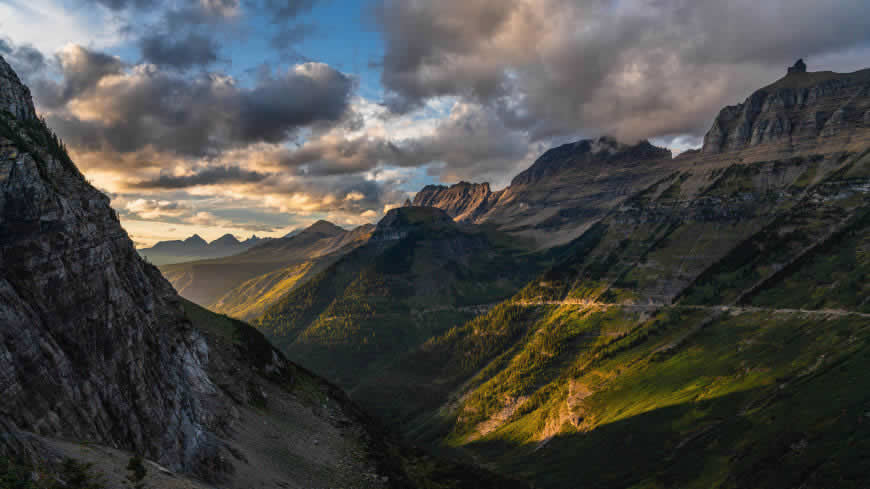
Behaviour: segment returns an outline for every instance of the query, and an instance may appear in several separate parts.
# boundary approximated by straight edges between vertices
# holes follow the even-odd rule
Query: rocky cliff
[[[62,163],[63,158],[46,149],[45,141],[53,136],[35,117],[30,94],[4,61],[0,65],[3,80],[2,99],[7,112],[1,116],[3,157],[0,166],[0,341],[0,412],[11,423],[25,430],[52,436],[95,441],[144,453],[177,470],[197,471],[216,462],[221,447],[209,425],[219,413],[206,407],[217,389],[206,373],[208,347],[186,319],[173,289],[154,268],[139,259],[128,236],[121,227],[107,197],[89,185],[78,172]]]
[[[485,214],[498,199],[500,193],[493,193],[488,183],[476,184],[465,182],[461,182],[452,186],[430,185],[425,187],[417,193],[411,205],[422,207],[436,207],[445,211],[457,221],[473,221]]]
[[[827,146],[843,148],[847,145],[865,140],[870,129],[870,69],[848,74],[829,72],[807,72],[804,64],[800,62],[791,68],[785,77],[751,95],[741,104],[724,108],[720,113],[704,139],[703,152],[709,154],[745,151],[750,155],[761,153],[768,157],[792,151],[800,151]]]

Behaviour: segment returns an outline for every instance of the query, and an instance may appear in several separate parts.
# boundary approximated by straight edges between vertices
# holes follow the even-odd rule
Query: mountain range
[[[387,215],[368,241],[279,300],[253,323],[281,350],[343,386],[361,406],[396,425],[411,440],[544,487],[860,487],[869,465],[870,430],[866,424],[870,334],[870,247],[870,70],[846,74],[791,69],[786,76],[718,114],[700,149],[676,156],[647,142],[625,144],[608,137],[567,144],[547,152],[503,190],[492,193],[488,183],[425,187],[410,204]],[[476,247],[461,244],[475,235],[490,237]]]
[[[162,241],[149,248],[139,249],[140,254],[153,264],[158,266],[199,260],[211,258],[219,258],[238,254],[260,244],[271,240],[271,238],[260,238],[255,235],[243,241],[239,241],[236,237],[230,234],[226,234],[211,242],[207,242],[196,234],[184,240]]]
[[[862,488],[870,471],[870,83],[870,69],[852,73],[808,72],[800,61],[782,78],[718,113],[700,148],[677,156],[646,141],[628,144],[606,136],[554,147],[495,193],[486,182],[425,187],[406,206],[389,211],[377,225],[345,230],[325,221],[230,256],[155,267],[138,256],[105,197],[87,183],[52,132],[35,115],[28,91],[4,61],[0,64],[0,341],[0,454],[24,469],[51,467],[63,477],[89,471],[78,459],[118,478],[133,454],[145,455],[154,487],[469,487],[782,488]],[[250,325],[207,309],[250,320]]]
[[[338,487],[382,488],[427,487],[521,487],[516,483],[475,468],[436,459],[403,442],[365,414],[336,387],[290,361],[250,325],[210,312],[182,299],[155,267],[140,257],[109,204],[109,198],[90,185],[71,160],[59,138],[35,114],[30,92],[6,62],[0,57],[0,302],[0,484],[4,487],[159,487],[163,488]]]

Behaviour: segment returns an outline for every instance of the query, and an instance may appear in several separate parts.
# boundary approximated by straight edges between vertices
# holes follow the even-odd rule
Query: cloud
[[[190,211],[188,207],[178,202],[174,202],[162,200],[140,199],[127,203],[125,210],[131,214],[147,220],[151,220],[166,217],[176,217],[184,215]]]
[[[163,35],[152,35],[141,38],[139,42],[144,60],[157,66],[183,70],[198,66],[206,66],[219,61],[219,46],[212,38],[199,34],[192,33],[180,39],[175,40]]]
[[[156,179],[133,183],[130,188],[141,189],[181,189],[195,186],[234,183],[256,183],[266,178],[267,174],[244,170],[238,167],[226,166],[222,167],[210,167],[193,174],[184,176],[162,175]]]
[[[63,82],[57,82],[43,78],[35,81],[34,86],[35,96],[41,108],[56,109],[79,97],[83,96],[96,89],[99,82],[108,76],[121,74],[125,66],[119,58],[95,51],[76,45],[69,45],[56,54],[55,58],[63,75]]]
[[[455,96],[484,105],[512,127],[528,131],[534,141],[565,134],[611,132],[628,139],[703,131],[719,107],[746,97],[747,92],[784,73],[784,68],[799,57],[820,56],[870,43],[870,23],[864,0],[843,0],[836,7],[811,0],[732,1],[628,0],[607,3],[600,0],[467,0],[462,2],[381,0],[375,12],[386,43],[382,77],[389,105],[397,112],[411,110],[432,97]]]
[[[70,145],[94,150],[103,149],[123,153],[135,152],[151,147],[157,150],[192,157],[212,156],[226,149],[262,142],[279,143],[290,139],[299,129],[318,124],[332,124],[340,121],[346,110],[354,85],[350,78],[322,63],[298,64],[280,74],[263,74],[251,88],[238,85],[232,77],[211,73],[188,77],[162,70],[149,63],[126,68],[116,59],[74,45],[60,55],[64,78],[61,82],[46,81],[36,85],[36,103],[47,111],[49,122]]]

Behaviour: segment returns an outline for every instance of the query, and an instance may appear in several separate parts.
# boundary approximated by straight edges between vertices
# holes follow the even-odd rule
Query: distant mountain
[[[183,297],[214,310],[244,319],[256,318],[263,310],[306,279],[324,268],[346,253],[367,240],[374,227],[364,226],[348,231],[326,221],[319,221],[289,237],[266,241],[241,253],[221,258],[161,266],[162,271]]]
[[[209,243],[196,234],[184,240],[162,241],[150,248],[140,249],[139,253],[153,264],[158,266],[212,258],[219,258],[240,253],[260,244],[272,240],[272,238],[260,238],[255,235],[241,242],[233,235],[227,234]]]
[[[414,205],[438,207],[462,222],[491,224],[512,235],[534,240],[538,248],[549,248],[567,243],[584,232],[614,206],[667,173],[677,169],[668,150],[656,147],[645,141],[634,145],[624,145],[609,137],[603,137],[596,140],[586,140],[564,145],[547,151],[528,169],[515,177],[508,188],[492,193],[488,184],[472,184],[463,182],[450,186],[427,186],[415,195]]]
[[[543,266],[546,257],[531,254],[523,243],[493,229],[457,223],[442,210],[429,207],[401,207],[390,211],[377,225],[369,240],[267,308],[257,324],[279,347],[306,366],[351,390],[366,380],[377,379],[382,369],[408,350],[478,314],[478,306],[493,303],[511,295]]]

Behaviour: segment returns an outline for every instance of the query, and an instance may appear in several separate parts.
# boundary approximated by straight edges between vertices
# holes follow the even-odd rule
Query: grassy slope
[[[334,262],[339,258],[365,241],[370,233],[360,229],[345,233],[340,231],[323,232],[310,228],[295,236],[265,243],[240,254],[228,257],[162,266],[161,271],[181,295],[188,299],[217,311],[248,320],[252,319],[295,287]]]
[[[301,368],[292,364],[289,376],[282,384],[296,395],[308,400],[315,411],[330,401],[337,401],[350,416],[351,420],[368,433],[368,445],[361,448],[367,455],[378,459],[379,471],[388,474],[390,487],[403,488],[415,487],[430,489],[445,489],[470,487],[491,488],[523,488],[523,484],[489,473],[483,470],[446,459],[437,459],[418,449],[403,442],[357,408],[339,389]],[[272,346],[261,333],[247,324],[224,315],[216,314],[185,300],[183,306],[194,326],[208,334],[211,339],[233,347],[249,362],[258,367],[270,363]],[[269,412],[268,403],[259,409]],[[364,474],[356,474],[360,479],[364,478]]]
[[[859,487],[870,464],[870,426],[863,422],[870,403],[866,373],[870,363],[870,318],[736,308],[728,313],[710,306],[736,302],[758,308],[826,308],[866,310],[867,239],[867,156],[853,155],[826,159],[806,159],[732,167],[707,176],[708,183],[699,186],[697,175],[672,175],[628,203],[565,250],[564,260],[493,311],[426,343],[382,376],[379,395],[389,393],[400,405],[386,410],[412,438],[437,446],[472,453],[477,460],[547,487]]]
[[[347,388],[354,388],[365,377],[376,374],[399,355],[456,325],[461,324],[476,314],[475,305],[492,303],[508,297],[539,269],[541,257],[515,247],[498,233],[453,225],[433,227],[425,225],[401,240],[374,242],[350,253],[328,269],[289,294],[264,314],[257,324],[280,348],[298,361]]]

